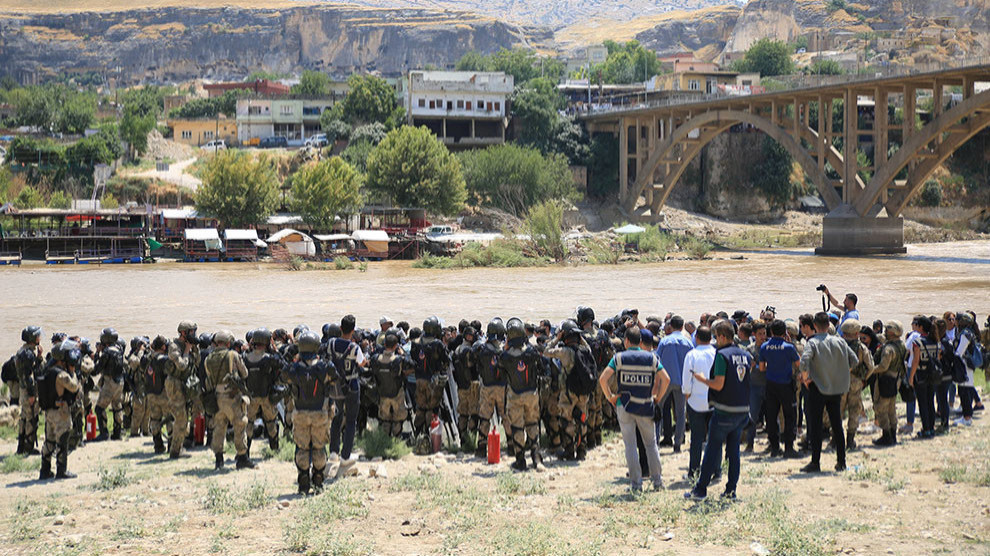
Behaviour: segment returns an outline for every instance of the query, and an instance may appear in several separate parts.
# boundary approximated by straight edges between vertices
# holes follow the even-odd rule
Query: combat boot
[[[18,434],[18,442],[17,447],[15,453],[17,455],[23,455],[25,452],[25,442],[24,435]]]
[[[97,406],[94,411],[96,415],[98,423],[99,434],[95,437],[94,441],[105,441],[109,438],[109,434],[107,426],[107,417],[105,409]]]
[[[278,433],[269,439],[269,445],[270,449],[274,452],[278,452],[280,448],[279,443],[279,438]]]
[[[583,443],[576,448],[575,457],[577,461],[584,461],[587,456],[587,451]]]
[[[162,454],[166,452],[166,448],[163,441],[161,434],[157,434],[153,436],[154,446],[154,454]]]
[[[224,456],[221,452],[220,454],[215,454],[215,470],[219,470],[223,469],[224,465]]]
[[[236,469],[254,469],[256,466],[254,462],[252,462],[247,454],[244,454],[237,456],[235,460],[236,464]]]
[[[299,495],[308,495],[310,491],[310,477],[308,469],[307,471],[299,471],[297,476],[298,490]]]
[[[76,475],[72,473],[67,471],[67,467],[66,462],[57,462],[57,470],[55,475],[55,479],[71,479],[76,478]]]
[[[42,458],[40,472],[39,476],[39,480],[48,480],[54,478],[55,475],[52,473],[51,466],[51,460],[48,458]]]
[[[322,493],[324,484],[324,478],[325,468],[320,470],[314,469],[312,473],[312,486],[314,494],[318,494]]]
[[[892,427],[890,430],[890,444],[888,445],[894,446],[892,445],[897,445],[897,438],[896,440],[897,431],[896,427]]]
[[[875,446],[890,446],[891,444],[890,429],[883,429],[881,437],[872,441]]]
[[[479,435],[479,440],[475,452],[475,456],[482,459],[487,459],[487,442],[482,442],[481,440],[483,437]]]
[[[520,471],[524,471],[527,469],[527,465],[524,452],[522,450],[518,450],[515,457],[516,457],[515,461],[511,464],[511,468]]]
[[[847,434],[846,441],[846,451],[849,452],[857,450],[857,445],[855,441],[855,433],[851,434]]]
[[[542,472],[546,470],[546,468],[543,463],[542,456],[538,447],[532,450],[531,456],[533,464],[533,469],[538,472]]]
[[[119,426],[115,423],[113,431],[110,436],[110,440],[117,441],[121,440],[122,436],[121,432],[124,427],[123,426]]]

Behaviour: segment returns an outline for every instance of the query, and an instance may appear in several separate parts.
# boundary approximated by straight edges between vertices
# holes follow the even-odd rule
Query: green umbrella
[[[151,250],[156,250],[162,248],[163,246],[162,244],[151,238],[146,238],[146,241],[148,245]]]

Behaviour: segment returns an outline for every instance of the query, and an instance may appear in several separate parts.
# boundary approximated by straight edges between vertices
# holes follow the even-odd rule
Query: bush
[[[537,204],[531,208],[525,222],[525,229],[530,236],[530,240],[536,252],[541,256],[548,257],[556,261],[563,260],[568,253],[563,238],[563,206],[559,202],[551,200]]]
[[[681,246],[684,251],[690,256],[695,259],[704,259],[713,248],[712,244],[706,240],[700,238],[688,237],[683,242]]]
[[[650,226],[644,232],[637,234],[630,234],[625,237],[625,243],[635,243],[639,252],[645,254],[653,254],[662,259],[671,251],[676,244],[675,240],[670,234],[662,232],[656,227]]]
[[[342,256],[338,256],[333,259],[334,267],[337,270],[346,270],[351,269],[355,266],[352,261],[346,257]]]
[[[357,441],[358,446],[363,450],[366,458],[371,459],[378,457],[385,459],[399,459],[411,453],[411,448],[401,439],[392,437],[383,429],[377,428],[367,432]]]
[[[583,241],[583,246],[588,252],[589,261],[594,264],[618,264],[620,258],[623,253],[623,246],[615,244],[604,238],[591,238]]]
[[[127,469],[123,466],[106,467],[102,465],[98,469],[97,474],[98,480],[94,488],[101,490],[112,490],[126,486],[132,482],[127,475]]]
[[[935,180],[928,180],[925,184],[918,199],[918,203],[922,206],[933,207],[941,206],[943,195],[942,188],[939,182]]]

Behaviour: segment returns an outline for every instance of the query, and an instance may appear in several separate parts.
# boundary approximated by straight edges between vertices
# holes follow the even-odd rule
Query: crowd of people
[[[578,307],[574,317],[555,326],[546,319],[535,325],[516,318],[467,321],[449,327],[433,316],[417,327],[382,316],[378,329],[359,329],[352,314],[315,332],[302,324],[293,330],[256,328],[239,340],[228,330],[199,334],[195,322],[180,322],[177,337],[134,337],[126,344],[112,327],[102,330],[98,342],[57,332],[47,353],[42,347],[42,328],[30,325],[22,331],[23,346],[3,366],[3,378],[20,409],[17,454],[38,455],[38,416],[45,411],[40,479],[69,478],[68,454],[86,441],[85,427],[95,419],[94,441],[119,440],[125,435],[151,437],[155,453],[177,458],[191,445],[190,420],[202,416],[217,470],[225,466],[224,445],[232,432],[236,469],[255,467],[250,452],[253,440],[266,438],[270,449],[278,451],[281,437],[293,438],[300,494],[323,489],[329,460],[338,461],[336,479],[356,474],[355,437],[368,431],[370,418],[380,430],[424,454],[436,449],[431,437],[443,426],[451,444],[464,447],[476,442],[478,458],[487,458],[489,432],[501,426],[507,435],[505,449],[514,470],[544,469],[544,452],[560,460],[582,460],[602,442],[602,429],[620,430],[632,493],[642,492],[644,479],[663,489],[660,447],[679,453],[689,433],[688,498],[701,501],[721,475],[723,455],[729,462],[723,497],[735,499],[740,470],[740,452],[752,452],[757,435],[766,433],[768,458],[811,458],[800,472],[819,473],[824,443],[835,453],[837,472],[846,469],[846,452],[857,448],[857,433],[871,429],[881,432],[872,445],[893,446],[913,431],[916,413],[920,417],[919,440],[946,433],[953,424],[967,427],[983,405],[974,383],[976,371],[990,372],[984,353],[990,345],[990,318],[982,333],[973,313],[964,311],[915,317],[907,334],[897,320],[861,324],[854,293],[839,301],[821,287],[833,310],[782,320],[770,306],[754,318],[745,311],[705,313],[693,323],[676,314],[642,318],[634,308],[600,321],[590,307]],[[862,395],[869,388],[875,422],[867,420]],[[906,402],[906,423],[898,428],[896,397]],[[951,420],[957,395],[962,409],[959,420]]]

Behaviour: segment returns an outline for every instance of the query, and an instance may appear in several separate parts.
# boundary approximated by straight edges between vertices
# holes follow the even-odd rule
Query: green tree
[[[455,66],[457,71],[502,72],[513,76],[516,85],[520,85],[532,79],[542,77],[558,82],[566,70],[563,62],[549,58],[538,58],[534,51],[523,48],[507,49],[503,48],[491,55],[483,55],[475,51],[470,51],[462,56]]]
[[[588,189],[589,195],[597,197],[606,197],[618,191],[619,159],[619,141],[613,134],[598,134],[591,139],[588,169],[589,178]]]
[[[353,126],[376,122],[384,124],[387,129],[393,129],[401,124],[404,114],[403,109],[399,106],[394,89],[383,79],[375,76],[354,74],[348,80],[349,92],[342,101],[334,105],[330,119],[339,119]]]
[[[565,156],[554,153],[544,157],[538,150],[511,144],[505,144],[481,150],[467,151],[458,155],[461,163],[468,192],[483,205],[496,207],[517,216],[525,213],[528,208],[540,202],[552,199],[565,199],[576,200],[579,196],[573,185],[573,179]]]
[[[315,71],[305,70],[300,77],[300,82],[291,88],[291,93],[295,95],[314,97],[329,97],[331,80],[327,74]]]
[[[793,186],[790,180],[790,176],[793,168],[793,160],[789,152],[774,140],[768,137],[764,137],[762,146],[763,154],[762,162],[752,167],[751,176],[752,182],[756,188],[764,193],[771,206],[777,207],[782,206],[791,199],[793,192]]]
[[[525,223],[525,229],[535,250],[539,255],[551,258],[556,261],[563,260],[567,254],[567,248],[563,238],[563,206],[558,200],[549,200],[532,207],[529,211]]]
[[[804,69],[804,73],[810,75],[840,75],[844,73],[842,68],[836,60],[821,58],[816,58],[813,62]]]
[[[325,110],[321,115],[321,129],[327,136],[328,142],[332,143],[338,140],[347,140],[350,136],[352,129],[350,125],[343,121],[334,117],[331,110]]]
[[[369,190],[399,206],[421,207],[435,214],[449,215],[457,213],[462,208],[467,196],[460,163],[426,127],[417,128],[404,126],[390,132],[382,142],[373,150],[368,158],[367,185]]]
[[[373,145],[379,144],[387,135],[388,131],[382,123],[376,122],[355,128],[350,135],[350,141],[355,142],[366,141]]]
[[[203,213],[216,217],[227,227],[236,228],[263,223],[274,211],[278,203],[278,178],[270,161],[265,158],[255,159],[246,152],[233,150],[221,151],[209,160],[202,174],[203,185],[199,189],[196,196],[196,208]]]
[[[115,196],[111,193],[107,193],[100,199],[100,204],[101,208],[106,209],[115,209],[119,208],[119,202]]]
[[[119,130],[121,138],[129,144],[132,151],[139,153],[145,152],[147,148],[147,135],[157,125],[157,121],[163,110],[163,100],[165,95],[171,93],[173,89],[161,87],[145,87],[140,89],[132,89],[125,92],[121,97],[124,108]]]
[[[360,188],[361,184],[361,176],[356,170],[339,157],[333,157],[303,167],[292,176],[292,209],[301,215],[306,223],[318,229],[328,230],[332,228],[336,216],[348,213],[360,208],[361,202]]]
[[[745,54],[743,59],[737,63],[737,70],[744,72],[755,72],[764,77],[793,74],[794,68],[791,58],[791,49],[786,42],[767,38],[762,38],[752,45]]]
[[[31,209],[40,207],[44,205],[44,200],[42,195],[39,190],[29,185],[22,189],[13,202],[14,206],[20,209]]]
[[[559,153],[566,157],[570,165],[587,165],[590,153],[588,138],[583,127],[575,121],[573,117],[567,116],[559,116],[555,125],[548,151]]]
[[[258,70],[253,72],[247,76],[246,81],[251,82],[261,80],[265,80],[276,81],[286,76],[279,73],[268,71]]]
[[[72,199],[64,191],[55,191],[49,198],[48,207],[58,209],[69,209],[72,205]]]
[[[370,141],[362,140],[363,141],[350,142],[346,148],[340,154],[341,158],[358,171],[363,174],[367,173],[367,167],[368,159],[375,146]]]
[[[476,51],[469,51],[463,55],[458,61],[455,66],[455,71],[473,71],[478,72],[491,71],[490,58]]]
[[[623,84],[646,81],[650,77],[660,73],[660,63],[655,52],[645,49],[636,39],[622,44],[612,41],[605,41],[605,45],[608,50],[608,55],[605,62],[591,69],[593,75],[600,75],[605,83]]]
[[[222,96],[203,99],[201,98],[191,100],[182,106],[174,109],[170,111],[169,117],[174,118],[184,118],[188,119],[201,118],[216,118],[220,113],[232,118],[236,113],[236,104],[239,97],[244,95],[243,91],[227,91]]]
[[[81,134],[92,125],[95,120],[96,100],[95,96],[87,93],[77,93],[67,97],[60,107],[55,125],[56,129],[69,134]]]
[[[535,147],[544,152],[549,152],[555,138],[558,124],[559,112],[567,103],[560,93],[555,83],[547,79],[534,79],[526,83],[516,87],[512,97],[512,111],[514,116],[520,120],[520,133],[518,139],[521,144]]]

